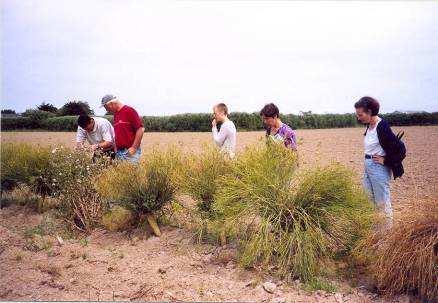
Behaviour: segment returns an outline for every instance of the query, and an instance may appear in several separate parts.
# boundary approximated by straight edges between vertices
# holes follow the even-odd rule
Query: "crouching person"
[[[125,105],[113,95],[105,95],[101,101],[102,106],[108,111],[114,114],[114,119],[113,123],[115,134],[116,158],[120,160],[125,160],[134,163],[138,163],[141,155],[141,151],[140,147],[142,138],[144,133],[144,129],[142,120],[135,109],[129,106]]]
[[[86,140],[90,145],[90,149],[94,152],[93,157],[94,161],[96,157],[105,156],[110,157],[111,159],[115,158],[114,148],[115,144],[115,135],[113,127],[109,121],[104,118],[96,117],[91,117],[85,114],[79,116],[77,121],[78,125],[76,139],[76,149],[83,149],[85,148],[84,144]]]

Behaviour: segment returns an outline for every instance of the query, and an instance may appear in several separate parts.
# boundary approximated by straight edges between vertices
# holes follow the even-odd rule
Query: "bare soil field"
[[[337,281],[337,291],[332,294],[323,291],[309,292],[298,282],[286,283],[268,275],[263,269],[244,270],[236,264],[236,249],[231,245],[219,247],[206,244],[197,244],[189,230],[172,227],[163,227],[163,236],[159,239],[142,230],[125,233],[110,232],[99,229],[84,238],[65,239],[61,245],[53,236],[43,236],[53,244],[50,250],[31,251],[28,247],[25,235],[28,230],[41,224],[46,216],[22,207],[13,205],[0,210],[0,300],[82,300],[157,301],[230,301],[283,302],[391,302],[387,298],[380,297],[349,281]],[[406,203],[420,203],[425,199],[438,200],[438,126],[394,128],[395,132],[404,129],[408,155],[404,162],[406,174],[392,183],[392,196],[395,218]],[[306,166],[338,161],[354,169],[358,174],[358,181],[362,171],[363,155],[363,128],[352,128],[348,129],[298,130],[300,161],[301,165]],[[198,152],[204,144],[212,144],[210,133],[144,133],[142,150],[156,146],[163,148],[174,143],[187,151]],[[2,132],[0,142],[28,142],[34,144],[74,146],[75,133],[43,132]],[[247,145],[263,143],[264,132],[239,132],[238,137],[238,149],[242,151]],[[269,281],[274,282],[277,287],[270,293],[262,286]],[[407,297],[391,298],[392,302],[409,302]]]

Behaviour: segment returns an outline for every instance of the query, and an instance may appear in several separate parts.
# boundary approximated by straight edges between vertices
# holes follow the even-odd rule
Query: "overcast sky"
[[[1,108],[11,108],[21,112],[45,101],[60,106],[68,100],[78,99],[88,101],[97,114],[103,114],[104,110],[98,108],[100,98],[107,93],[116,94],[124,103],[134,106],[142,115],[159,115],[192,112],[207,112],[215,102],[224,101],[232,111],[257,112],[266,102],[276,102],[283,113],[296,113],[304,111],[339,113],[353,112],[352,104],[363,95],[370,95],[380,99],[383,112],[414,110],[438,111],[438,1],[374,2],[337,2],[185,1],[50,1],[40,0],[36,1],[2,0],[1,37]]]

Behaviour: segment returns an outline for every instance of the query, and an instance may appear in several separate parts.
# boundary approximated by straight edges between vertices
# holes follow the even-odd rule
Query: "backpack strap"
[[[405,133],[403,132],[405,131],[401,131],[397,133],[396,137],[400,140],[401,140]]]
[[[365,133],[364,131],[363,135],[366,136],[366,134],[369,128],[369,124],[366,124],[367,127],[366,128]]]

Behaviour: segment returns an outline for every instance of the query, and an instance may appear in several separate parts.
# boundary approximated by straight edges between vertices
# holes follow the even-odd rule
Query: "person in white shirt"
[[[219,103],[213,107],[214,117],[212,121],[212,129],[213,139],[216,144],[220,149],[220,150],[231,158],[234,158],[235,154],[236,140],[236,128],[234,124],[228,117],[228,110],[227,106],[223,103]],[[221,123],[220,129],[218,132],[217,123]]]
[[[86,140],[90,145],[90,149],[96,154],[102,153],[113,158],[114,155],[115,137],[113,126],[111,124],[107,119],[99,117],[91,117],[87,115],[81,115],[78,119],[78,126],[76,138],[76,148],[81,149],[85,148],[84,144]]]
[[[393,219],[393,213],[390,194],[391,169],[386,163],[387,153],[383,147],[385,142],[381,141],[382,136],[378,136],[382,131],[382,126],[388,123],[378,116],[380,106],[378,101],[371,97],[365,96],[355,103],[356,115],[358,120],[367,126],[364,136],[364,166],[363,185],[370,198],[374,203],[378,211],[383,213],[385,220],[384,228],[391,228]]]

